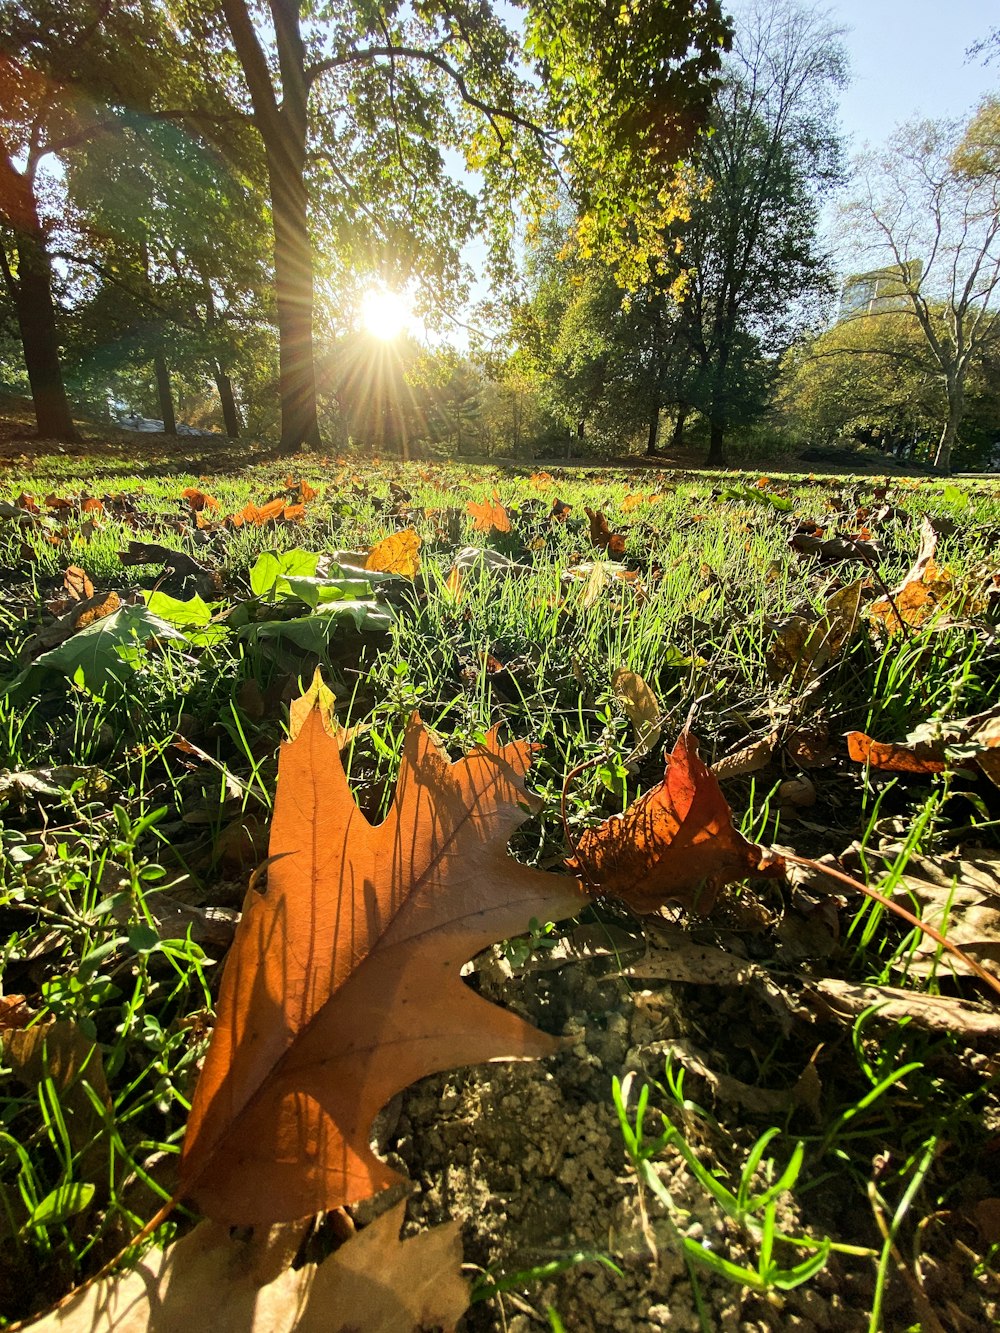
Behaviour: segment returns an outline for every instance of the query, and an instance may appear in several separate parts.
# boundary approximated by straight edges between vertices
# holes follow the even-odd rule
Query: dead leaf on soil
[[[635,736],[634,754],[638,758],[645,757],[659,742],[662,730],[660,723],[662,712],[660,704],[651,688],[642,676],[625,668],[618,668],[612,678],[613,689],[631,723]]]
[[[182,492],[182,498],[188,502],[192,512],[199,513],[207,509],[216,511],[220,508],[218,500],[209,494],[199,489],[192,487],[187,487]]]
[[[668,759],[664,781],[631,804],[627,810],[581,835],[573,868],[583,873],[585,881],[602,893],[622,899],[639,914],[654,912],[671,900],[703,915],[710,912],[718,892],[724,884],[746,878],[782,875],[784,860],[747,841],[733,826],[731,812],[715,777],[699,757],[697,739],[685,728]]]
[[[364,567],[369,570],[397,574],[412,580],[419,571],[421,538],[414,529],[406,529],[392,534],[374,544],[369,551]]]
[[[100,1103],[110,1108],[111,1102],[100,1049],[72,1020],[65,1019],[26,1027],[20,1026],[0,1027],[3,1063],[18,1081],[33,1091],[47,1078],[51,1079],[57,1094],[70,1143],[75,1151],[84,1153],[94,1145],[104,1126],[104,1120],[87,1091],[86,1083]]]
[[[920,857],[911,859],[895,890],[895,896],[981,965],[1000,975],[1000,853],[981,850],[958,859]],[[923,976],[933,971],[964,976],[974,975],[959,959],[940,949],[933,939],[921,933],[912,952],[904,960],[910,972]]]
[[[824,614],[814,622],[797,614],[774,626],[777,635],[768,648],[766,656],[769,673],[774,680],[791,679],[793,683],[800,684],[817,676],[838,655],[853,633],[858,623],[864,584],[862,579],[834,592],[826,601]]]
[[[767,736],[742,747],[724,756],[712,765],[711,772],[720,781],[758,771],[770,763],[780,738],[777,732],[772,732]]]
[[[459,1222],[449,1222],[400,1241],[405,1200],[365,1227],[322,1263],[290,1268],[304,1229],[280,1225],[263,1237],[233,1238],[224,1226],[205,1221],[167,1249],[152,1248],[131,1273],[90,1284],[65,1306],[28,1326],[35,1333],[187,1333],[201,1329],[224,1333],[355,1333],[367,1329],[383,1333],[413,1333],[417,1329],[439,1327],[450,1333],[468,1306],[468,1288],[461,1276],[462,1252]]]
[[[252,1225],[295,1219],[366,1198],[399,1178],[370,1151],[369,1132],[375,1113],[397,1092],[425,1074],[490,1059],[541,1057],[559,1050],[560,1042],[474,994],[460,979],[461,965],[491,942],[527,931],[532,918],[548,922],[574,914],[583,902],[578,884],[518,864],[505,851],[511,833],[539,803],[523,786],[533,747],[524,742],[499,745],[495,731],[465,759],[449,763],[416,716],[407,729],[394,802],[383,823],[372,827],[350,793],[328,713],[314,706],[280,756],[266,894],[250,891],[221,985],[217,1024],[193,1102],[181,1163],[182,1192],[215,1220]]]
[[[1000,710],[992,710],[967,718],[948,720],[934,719],[917,727],[901,743],[877,742],[860,732],[847,733],[850,758],[883,770],[923,774],[940,772],[949,767],[976,765],[995,785],[1000,785]]]

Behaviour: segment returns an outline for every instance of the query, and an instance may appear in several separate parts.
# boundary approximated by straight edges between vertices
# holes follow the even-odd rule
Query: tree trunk
[[[213,361],[213,374],[219,395],[225,430],[228,437],[234,439],[240,438],[242,426],[238,409],[236,402],[231,378],[218,361]]]
[[[313,334],[313,306],[314,300],[312,255],[307,220],[307,195],[301,172],[293,173],[286,165],[291,154],[282,154],[279,159],[269,151],[268,160],[274,234],[275,284],[279,341],[279,374],[281,413],[281,452],[291,453],[304,443],[316,449],[320,443],[317,413]]]
[[[687,404],[681,402],[677,407],[677,413],[672,434],[670,448],[675,450],[683,447],[686,421],[690,410]]]
[[[725,466],[724,438],[725,434],[725,422],[718,418],[711,418],[710,423],[710,445],[705,464],[708,467],[721,467]]]
[[[948,416],[941,435],[934,460],[935,468],[947,475],[951,470],[951,456],[958,437],[958,432],[964,412],[965,403],[964,394],[964,384],[957,378],[946,385],[948,405]]]
[[[659,428],[660,410],[660,404],[658,400],[651,407],[649,422],[646,455],[655,455],[657,451],[657,445]]]
[[[154,370],[161,417],[163,422],[163,429],[165,434],[176,436],[177,430],[169,372],[164,354],[160,351],[154,355]]]
[[[79,438],[72,421],[62,374],[54,298],[52,290],[52,269],[44,231],[36,215],[30,221],[30,231],[14,233],[19,269],[15,278],[4,263],[5,284],[14,304],[31,391],[38,432],[41,437],[72,441]]]

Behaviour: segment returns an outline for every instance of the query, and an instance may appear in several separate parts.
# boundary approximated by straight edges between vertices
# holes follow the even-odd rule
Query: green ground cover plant
[[[294,463],[186,472],[153,463],[129,474],[116,458],[38,458],[0,479],[0,1042],[0,1313],[8,1322],[32,1316],[111,1260],[175,1192],[177,1165],[198,1068],[212,1026],[219,977],[250,876],[261,876],[288,709],[320,668],[348,737],[343,759],[358,805],[373,821],[386,815],[413,709],[456,758],[501,723],[505,736],[538,744],[528,785],[542,800],[510,845],[524,864],[558,872],[586,832],[657,786],[675,738],[690,719],[745,836],[843,870],[929,920],[989,971],[1000,953],[997,745],[1000,484],[573,468],[545,471],[301,456]],[[561,962],[575,930],[614,942],[595,950],[641,985],[714,995],[770,986],[771,1021],[751,1042],[699,1009],[701,1059],[650,1047],[645,1078],[606,1080],[606,1103],[624,1135],[611,1149],[658,1252],[673,1245],[690,1266],[691,1300],[711,1328],[713,1290],[734,1287],[748,1300],[743,1319],[787,1319],[786,1294],[830,1271],[853,1274],[851,1308],[864,1328],[960,1328],[997,1315],[996,999],[968,969],[861,894],[790,861],[785,879],[728,887],[707,919],[679,908],[638,920],[608,895],[559,926],[535,919],[528,934],[498,948],[518,997]],[[465,1328],[498,1328],[537,1292],[541,1319],[570,1328],[574,1284],[597,1263],[613,1284],[623,1254],[578,1244],[537,1265],[512,1255],[478,1278]],[[694,1238],[666,1174],[690,1174],[721,1227],[709,1247]],[[658,705],[656,742],[643,746],[615,673],[641,676]],[[910,771],[852,760],[845,737],[855,731],[916,756]],[[411,532],[419,539],[418,568],[371,558],[377,542]],[[152,1235],[162,1245],[192,1220],[177,1208]],[[909,578],[929,525],[934,554]],[[750,1092],[778,1087],[785,1100],[765,1105]],[[280,500],[280,517],[237,519]],[[641,941],[645,974],[623,957]],[[491,505],[492,524],[469,513],[469,504]],[[691,976],[692,948],[703,950],[701,978]]]

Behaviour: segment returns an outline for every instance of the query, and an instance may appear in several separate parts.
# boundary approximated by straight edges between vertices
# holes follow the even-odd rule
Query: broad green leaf
[[[4,693],[12,693],[22,686],[35,684],[39,672],[50,670],[60,673],[94,694],[99,694],[111,683],[123,684],[134,674],[142,646],[153,637],[163,642],[189,643],[189,636],[150,611],[145,605],[128,605],[77,632],[55,648],[43,653],[7,687]]]
[[[311,578],[316,576],[319,558],[318,553],[306,551],[302,547],[283,552],[263,552],[258,558],[249,574],[250,585],[255,597],[273,599],[280,580],[289,576]]]
[[[206,646],[220,642],[227,636],[228,630],[223,624],[212,624],[212,609],[198,594],[184,602],[159,591],[155,591],[146,595],[146,604],[150,612],[172,625],[185,631],[190,642],[197,646]]]
[[[301,576],[289,576],[279,581],[276,592],[280,598],[286,589],[290,593],[311,607],[346,599],[364,599],[371,594],[371,585],[367,580],[346,578],[313,578]]]
[[[265,621],[249,625],[240,631],[240,637],[250,641],[273,640],[287,640],[307,651],[323,652],[344,620],[351,621],[357,630],[367,632],[382,632],[388,630],[395,618],[390,608],[384,607],[373,601],[345,600],[316,611],[313,615],[286,620]]]

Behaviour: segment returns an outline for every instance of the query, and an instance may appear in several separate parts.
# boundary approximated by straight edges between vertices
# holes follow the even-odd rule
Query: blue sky
[[[874,145],[884,140],[896,125],[917,115],[933,118],[961,117],[968,113],[988,91],[1000,92],[1000,59],[985,67],[981,57],[967,59],[966,50],[1000,23],[999,0],[832,0],[828,8],[832,20],[850,30],[845,37],[852,65],[852,84],[841,94],[841,124],[855,151],[867,140]]]

